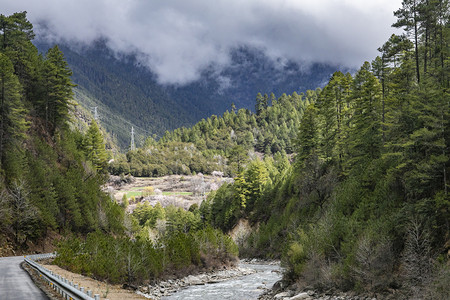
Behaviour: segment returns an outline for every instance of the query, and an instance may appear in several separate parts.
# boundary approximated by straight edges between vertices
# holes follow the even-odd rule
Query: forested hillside
[[[237,108],[254,109],[254,97],[258,92],[270,94],[272,92],[279,98],[283,93],[304,92],[308,89],[314,89],[324,84],[332,73],[336,70],[336,67],[322,64],[313,64],[308,67],[292,63],[282,64],[272,61],[257,49],[239,48],[232,51],[230,65],[219,73],[212,67],[204,70],[199,80],[185,85],[162,85],[158,83],[156,76],[133,55],[122,55],[112,52],[102,40],[83,48],[76,45],[62,44],[61,48],[73,73],[73,81],[78,85],[75,89],[75,99],[88,110],[98,107],[102,125],[117,141],[122,150],[129,151],[131,126],[135,127],[137,145],[142,147],[144,138],[152,134],[162,136],[166,130],[173,130],[177,128],[191,126],[203,118],[213,115],[221,114],[230,109],[233,102]],[[50,46],[42,39],[35,42],[39,49],[44,53]]]
[[[39,54],[35,46],[31,42],[34,36],[31,23],[26,19],[26,12],[0,16],[0,117],[0,249],[13,248],[27,250],[28,244],[43,241],[52,231],[63,235],[72,232],[85,233],[98,229],[118,233],[123,231],[122,225],[123,213],[122,209],[110,200],[110,197],[101,191],[100,186],[104,181],[106,153],[101,135],[97,127],[93,128],[86,134],[70,129],[71,119],[73,87],[70,77],[72,73],[64,59],[63,55],[57,46],[51,47],[44,56]]]
[[[393,26],[404,29],[404,35],[392,35],[379,49],[379,56],[352,74],[336,71],[322,88],[278,97],[256,84],[260,92],[252,105],[238,109],[233,105],[216,106],[226,112],[202,120],[194,125],[148,137],[142,147],[117,156],[110,162],[98,124],[92,120],[85,134],[73,128],[71,120],[73,103],[72,74],[58,46],[52,47],[42,56],[32,43],[33,32],[24,12],[0,17],[0,247],[23,249],[55,232],[71,236],[59,244],[57,263],[63,267],[115,283],[146,283],[170,275],[179,275],[233,263],[238,253],[236,244],[225,234],[233,230],[242,257],[279,258],[286,268],[286,283],[321,290],[337,290],[373,293],[396,299],[448,299],[450,282],[450,195],[449,162],[450,140],[450,47],[449,1],[445,0],[405,0],[395,14],[398,20]],[[235,178],[210,194],[200,207],[193,205],[188,211],[170,206],[138,204],[131,215],[123,213],[128,201],[125,195],[121,207],[99,188],[106,180],[107,171],[120,175],[152,176],[221,172]],[[214,107],[212,102],[197,114],[192,113],[214,94],[207,83],[197,95],[201,101],[183,102],[192,98],[192,86],[161,90],[155,85],[138,84],[127,61],[114,62],[109,54],[97,52],[104,62],[92,67],[79,62],[80,77],[92,72],[79,91],[89,98],[103,96],[113,103],[116,95],[129,99],[125,87],[139,87],[129,107],[140,108],[142,125],[153,117],[144,108],[148,95],[144,90],[160,91],[167,101],[162,113],[181,123],[200,117]],[[115,65],[130,79],[122,81],[113,68],[100,72],[105,64]],[[191,115],[172,115],[172,108],[179,112],[190,106]],[[104,96],[102,89],[95,90],[101,83],[110,88],[112,93]],[[248,222],[252,229],[239,231],[238,224]],[[150,73],[142,71],[140,77],[152,80]],[[150,106],[157,110],[156,100],[151,97]],[[110,109],[122,109],[118,103]]]
[[[175,174],[211,173],[215,171],[220,171],[229,176],[236,176],[251,159],[264,154],[268,156],[274,154],[277,161],[287,160],[287,156],[294,152],[294,141],[298,131],[298,125],[305,109],[309,104],[315,102],[320,89],[314,91],[309,90],[304,94],[283,95],[277,99],[274,94],[257,95],[254,109],[255,113],[247,109],[237,109],[233,106],[232,111],[227,111],[221,116],[214,115],[201,121],[189,128],[184,127],[166,132],[162,138],[148,137],[143,146],[134,151],[130,151],[125,155],[116,156],[115,160],[109,167],[110,172],[117,175],[130,173],[135,176],[161,176]]]
[[[61,48],[73,73],[73,80],[77,85],[74,90],[76,100],[86,109],[93,112],[93,108],[97,107],[101,123],[116,140],[122,150],[129,150],[131,126],[135,125],[136,141],[139,145],[149,133],[155,133],[161,135],[165,129],[173,129],[193,122],[195,117],[189,114],[174,100],[168,95],[164,88],[157,84],[153,75],[146,67],[138,66],[134,57],[124,57],[120,59],[107,48],[105,44],[99,41],[91,47],[79,52],[73,50],[67,45],[63,44]],[[37,40],[36,45],[42,51],[46,51],[49,45]]]
[[[58,46],[51,47],[45,56],[39,55],[35,46],[31,42],[34,36],[31,23],[26,19],[26,12],[0,16],[0,116],[0,255],[11,255],[20,251],[35,251],[37,243],[39,251],[49,251],[38,244],[58,244],[58,264],[66,268],[113,282],[147,282],[176,271],[179,276],[184,273],[233,263],[237,254],[236,245],[229,237],[201,222],[198,211],[194,213],[170,207],[163,211],[168,224],[164,223],[157,239],[151,239],[147,231],[154,224],[150,223],[143,229],[137,221],[144,219],[126,215],[123,207],[119,206],[111,196],[102,191],[101,186],[105,183],[108,157],[101,132],[96,122],[91,120],[88,130],[83,133],[72,128],[71,117],[73,113],[73,85],[70,78],[72,74]],[[60,236],[60,242],[47,240],[51,237]]]
[[[450,97],[449,90],[450,68],[450,31],[448,1],[403,1],[403,7],[395,12],[398,20],[393,26],[405,29],[405,35],[394,35],[379,48],[380,54],[372,63],[365,62],[353,77],[336,72],[317,97],[304,110],[293,145],[295,160],[292,166],[274,169],[271,160],[255,160],[239,173],[234,184],[224,185],[201,205],[200,211],[211,224],[226,231],[232,229],[242,218],[250,220],[255,230],[249,234],[243,232],[239,239],[241,255],[266,258],[281,258],[287,268],[286,279],[303,287],[378,292],[400,289],[395,299],[448,299],[450,271],[448,256],[450,237],[449,153],[450,137]]]

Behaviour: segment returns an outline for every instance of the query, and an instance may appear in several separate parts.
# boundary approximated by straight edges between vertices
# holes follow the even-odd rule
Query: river
[[[265,264],[255,264],[241,263],[240,267],[257,270],[257,272],[249,275],[221,282],[209,284],[191,286],[176,293],[170,296],[164,297],[161,299],[168,300],[181,299],[185,300],[194,299],[210,300],[225,299],[236,299],[240,300],[249,299],[256,299],[267,289],[271,288],[275,282],[281,279],[281,269],[279,265]]]

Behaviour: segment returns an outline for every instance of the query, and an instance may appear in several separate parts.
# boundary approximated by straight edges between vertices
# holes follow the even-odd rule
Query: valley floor
[[[132,211],[138,202],[147,201],[153,206],[159,201],[163,207],[171,205],[187,209],[194,204],[200,205],[210,191],[217,190],[223,183],[234,181],[230,178],[207,175],[172,175],[160,177],[135,177],[135,181],[130,183],[119,186],[109,184],[107,188],[109,192],[113,194],[116,201],[120,203],[124,195],[127,195],[127,198],[135,197],[136,203],[130,203],[128,210]],[[146,187],[153,187],[154,194],[144,197],[142,195]]]

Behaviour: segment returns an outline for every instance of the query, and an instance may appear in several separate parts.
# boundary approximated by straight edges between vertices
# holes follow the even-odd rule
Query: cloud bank
[[[213,65],[218,69],[230,63],[230,50],[244,46],[258,48],[271,58],[278,61],[291,60],[300,63],[317,62],[337,64],[349,67],[359,67],[363,61],[373,59],[377,54],[376,48],[381,46],[394,31],[390,26],[394,21],[393,11],[401,6],[401,0],[195,0],[166,0],[162,1],[130,0],[13,0],[0,0],[1,13],[7,15],[17,11],[26,10],[38,36],[45,36],[53,42],[65,41],[85,45],[99,39],[104,39],[109,47],[117,53],[137,54],[141,62],[156,74],[160,83],[171,84],[184,84],[197,80],[204,68]]]

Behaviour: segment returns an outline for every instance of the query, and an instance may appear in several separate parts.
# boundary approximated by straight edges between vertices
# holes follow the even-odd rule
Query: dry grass
[[[65,278],[74,283],[79,285],[79,287],[84,287],[85,291],[90,290],[95,294],[99,294],[101,299],[117,300],[126,299],[148,299],[133,292],[133,291],[122,289],[120,285],[114,285],[108,284],[104,282],[98,281],[88,277],[79,274],[73,273],[54,265],[45,264],[44,267]]]

